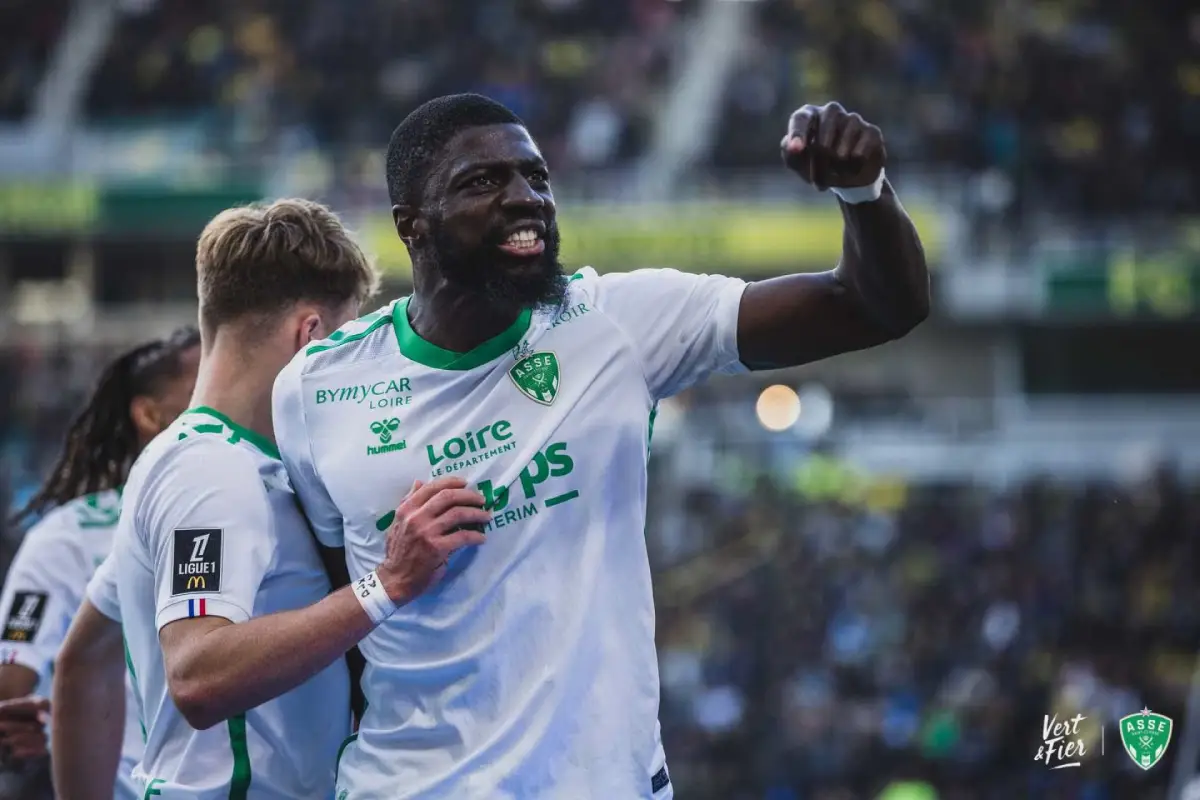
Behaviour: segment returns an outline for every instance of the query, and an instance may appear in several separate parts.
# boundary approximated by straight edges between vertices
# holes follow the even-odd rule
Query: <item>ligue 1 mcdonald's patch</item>
[[[4,627],[0,640],[14,642],[32,642],[40,626],[48,600],[47,594],[42,592],[19,591],[14,593],[13,603]]]
[[[222,555],[222,529],[178,529],[174,531],[173,554],[172,596],[202,593],[220,592]]]

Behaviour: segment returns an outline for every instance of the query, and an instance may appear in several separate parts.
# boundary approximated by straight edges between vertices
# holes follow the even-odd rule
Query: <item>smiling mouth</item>
[[[499,246],[501,250],[510,255],[523,258],[537,256],[545,251],[545,243],[541,234],[532,228],[523,228],[512,233]]]

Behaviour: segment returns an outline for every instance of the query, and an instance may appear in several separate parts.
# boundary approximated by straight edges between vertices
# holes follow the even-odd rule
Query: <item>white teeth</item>
[[[506,241],[507,244],[519,246],[532,246],[538,241],[539,237],[538,233],[532,230],[521,230],[510,235]]]

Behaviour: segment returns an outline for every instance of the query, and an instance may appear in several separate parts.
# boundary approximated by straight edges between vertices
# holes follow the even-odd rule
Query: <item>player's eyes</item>
[[[473,178],[468,182],[468,186],[474,188],[489,188],[495,185],[495,181],[490,176],[484,175],[480,175]]]
[[[536,170],[530,175],[529,179],[533,182],[544,184],[549,183],[549,174],[544,170]]]

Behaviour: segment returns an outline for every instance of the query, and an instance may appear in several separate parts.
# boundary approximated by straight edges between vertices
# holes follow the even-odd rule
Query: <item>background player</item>
[[[44,757],[46,740],[40,717],[48,708],[45,699],[31,697],[28,702],[11,702],[38,690],[48,695],[50,672],[70,623],[81,604],[86,584],[109,552],[120,509],[120,493],[137,454],[185,409],[195,384],[200,342],[198,330],[184,327],[165,339],[148,342],[117,357],[101,374],[87,402],[69,426],[63,449],[43,486],[14,518],[14,523],[41,517],[23,539],[0,596],[0,617],[5,621],[0,641],[0,699],[10,702],[0,705],[0,744],[16,759]],[[128,773],[141,755],[142,737],[130,706],[117,785],[117,797],[140,797],[129,782]]]
[[[318,535],[327,545],[345,544],[351,574],[370,568],[384,553],[390,508],[410,481],[454,474],[479,487],[489,501],[488,543],[453,557],[444,583],[400,610],[365,642],[367,712],[339,767],[339,790],[357,799],[456,797],[668,798],[673,793],[656,722],[659,697],[652,594],[644,539],[647,447],[656,403],[713,373],[792,366],[902,337],[928,314],[928,275],[918,235],[884,176],[885,148],[879,129],[835,104],[796,111],[781,145],[785,164],[817,189],[834,188],[845,220],[842,258],[835,270],[757,282],[655,269],[602,276],[586,268],[567,281],[557,260],[559,237],[546,162],[520,120],[499,104],[474,94],[439,98],[418,108],[393,133],[386,166],[395,227],[412,257],[414,293],[292,361],[275,386],[275,423],[280,449]],[[388,414],[343,401],[337,386],[381,386]],[[373,436],[386,421],[387,446]],[[393,600],[404,593],[384,584]]]

